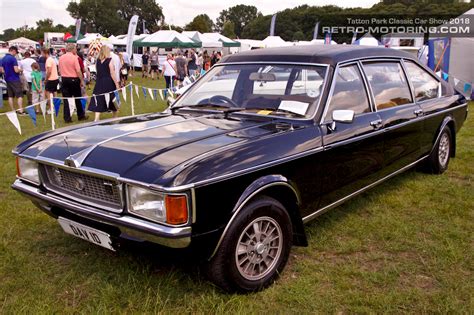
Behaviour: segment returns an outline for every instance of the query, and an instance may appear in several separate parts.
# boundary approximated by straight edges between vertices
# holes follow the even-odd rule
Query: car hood
[[[271,134],[280,133],[290,129],[291,125],[283,127],[281,123],[277,124],[269,119],[224,119],[222,115],[202,115],[198,116],[186,115],[154,114],[108,121],[97,124],[91,124],[78,128],[54,132],[38,138],[26,145],[21,145],[16,149],[17,153],[40,160],[48,160],[63,164],[71,156],[80,163],[77,167],[95,169],[115,174],[121,177],[152,183],[171,169],[188,161],[207,154],[215,150],[221,150],[228,146],[232,146]]]

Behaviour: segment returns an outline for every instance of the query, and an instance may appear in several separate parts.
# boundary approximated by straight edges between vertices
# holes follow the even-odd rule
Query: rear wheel
[[[208,275],[215,284],[228,291],[252,292],[260,290],[270,285],[279,275],[285,267],[290,252],[292,241],[292,225],[290,217],[282,204],[271,197],[259,197],[244,207],[232,223],[215,255],[207,265]]]
[[[427,161],[427,167],[428,171],[434,174],[441,174],[447,170],[452,150],[452,136],[450,128],[447,125],[443,130],[436,144]]]

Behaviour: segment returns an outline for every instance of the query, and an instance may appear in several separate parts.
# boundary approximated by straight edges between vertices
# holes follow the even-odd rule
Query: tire
[[[281,203],[270,197],[262,196],[252,201],[242,209],[230,226],[222,241],[220,246],[213,258],[206,264],[207,274],[211,281],[223,289],[230,292],[255,292],[267,287],[275,281],[286,265],[292,245],[292,224],[289,214]],[[263,235],[254,230],[257,226],[264,231]],[[259,241],[255,242],[258,237]]]
[[[445,172],[448,168],[449,162],[453,147],[453,140],[451,131],[449,127],[445,126],[441,133],[439,138],[433,150],[427,160],[426,167],[429,173],[436,174],[441,174]]]

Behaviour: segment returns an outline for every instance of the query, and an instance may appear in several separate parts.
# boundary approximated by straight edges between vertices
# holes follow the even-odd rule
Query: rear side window
[[[373,63],[364,63],[364,70],[366,74],[373,92],[377,109],[380,110],[413,102],[407,81],[402,68],[399,62],[375,62]]]
[[[411,61],[405,61],[406,71],[407,69],[407,74],[414,88],[415,92],[415,97],[416,101],[421,101],[430,99],[438,97],[439,89],[440,85],[438,81],[433,77],[425,70]]]
[[[326,116],[326,120],[330,120],[332,116],[332,112],[335,110],[353,110],[356,115],[370,111],[368,99],[365,87],[362,81],[361,74],[356,64],[339,68],[336,74],[334,90],[330,102],[328,111]]]

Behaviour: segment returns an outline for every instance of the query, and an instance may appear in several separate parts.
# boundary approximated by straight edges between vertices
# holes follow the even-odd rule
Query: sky
[[[275,13],[275,12],[305,4],[322,6],[323,5],[335,4],[342,7],[369,7],[380,1],[378,0],[315,0],[311,1],[297,0],[255,0],[251,1],[245,0],[236,1],[228,0],[158,0],[157,2],[163,7],[166,23],[182,26],[191,21],[196,15],[204,13],[208,14],[212,20],[216,19],[221,11],[237,4],[255,5],[264,15]],[[0,31],[9,28],[17,28],[26,24],[30,26],[36,26],[35,22],[40,19],[51,18],[55,24],[71,25],[75,22],[69,15],[66,8],[70,0],[0,0]]]

